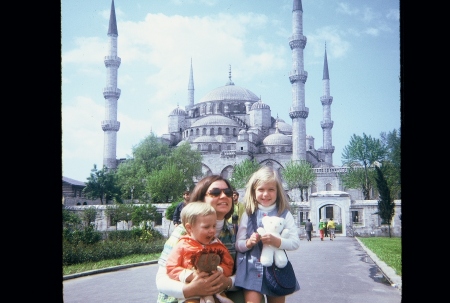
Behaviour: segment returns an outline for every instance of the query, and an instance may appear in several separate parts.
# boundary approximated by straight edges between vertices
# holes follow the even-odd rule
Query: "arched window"
[[[222,135],[222,129],[220,126],[218,129],[218,135]]]
[[[87,204],[86,200],[84,203],[83,201],[83,205],[87,205]]]
[[[214,128],[210,128],[210,135],[213,136],[214,134]]]
[[[206,128],[203,128],[202,131],[202,135],[206,135]]]
[[[311,193],[313,193],[317,192],[317,187],[314,183],[311,187]]]
[[[212,151],[212,145],[210,144],[208,144],[208,151]]]
[[[229,135],[230,133],[229,132],[229,128],[226,128],[225,131],[225,135]]]
[[[332,187],[330,183],[327,183],[326,186],[326,191],[331,191],[332,189]]]
[[[196,132],[197,137],[199,134],[199,129],[197,127]]]
[[[201,150],[201,145],[199,143],[197,146],[197,150],[201,151],[199,150]]]

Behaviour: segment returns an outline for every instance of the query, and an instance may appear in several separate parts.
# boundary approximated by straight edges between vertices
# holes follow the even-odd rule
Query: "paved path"
[[[356,238],[339,236],[333,242],[327,238],[323,241],[315,237],[309,242],[302,238],[299,250],[287,253],[294,267],[301,287],[300,291],[286,297],[286,303],[400,303],[402,298],[401,289],[392,286],[382,273],[387,271],[384,265],[378,266],[364,248]],[[158,264],[148,264],[146,265],[123,268],[118,270],[77,277],[73,278],[66,276],[63,282],[63,298],[65,303],[87,303],[142,302],[155,303],[157,295],[155,279]],[[399,277],[394,275],[388,279],[398,281]]]

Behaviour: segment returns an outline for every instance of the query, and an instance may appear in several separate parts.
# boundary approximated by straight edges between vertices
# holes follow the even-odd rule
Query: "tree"
[[[401,132],[395,129],[391,132],[387,133],[387,134],[383,132],[380,134],[382,143],[386,146],[387,152],[386,160],[382,163],[383,173],[386,180],[391,193],[391,196],[395,199],[399,199],[401,196]]]
[[[115,214],[117,221],[123,221],[127,222],[127,225],[128,227],[128,223],[131,219],[132,213],[133,215],[134,208],[132,204],[122,204],[116,203],[115,205],[116,209]]]
[[[109,170],[105,165],[102,170],[98,170],[95,163],[91,172],[90,177],[87,178],[88,182],[87,181],[86,186],[83,190],[83,193],[90,199],[96,200],[98,197],[103,205],[103,199],[105,199],[106,203],[110,200],[120,197],[120,189],[116,185],[115,174],[114,170]]]
[[[362,189],[365,201],[371,199],[371,192],[373,187],[375,174],[373,170],[374,165],[383,161],[387,153],[387,151],[385,147],[379,139],[375,139],[363,133],[362,137],[358,136],[354,134],[351,138],[349,145],[344,147],[342,155],[342,162],[350,168],[347,173],[342,175],[343,185],[348,188]]]
[[[232,174],[231,178],[229,179],[230,183],[234,189],[238,189],[243,188],[245,187],[252,174],[258,170],[261,166],[255,159],[252,160],[246,159],[245,160],[235,165]]]
[[[196,150],[192,150],[191,145],[187,142],[185,142],[173,149],[171,154],[169,158],[169,162],[173,163],[181,173],[184,177],[183,183],[185,187],[175,196],[180,196],[184,190],[191,190],[195,187],[194,178],[199,179],[202,177],[202,156],[200,152]]]
[[[85,227],[90,227],[95,221],[97,215],[97,211],[95,207],[92,206],[85,209],[82,214],[82,220],[84,223]]]
[[[134,226],[138,226],[142,223],[145,230],[149,229],[147,222],[151,221],[154,222],[161,216],[161,214],[157,212],[157,208],[154,206],[150,204],[145,204],[138,206],[134,206],[134,209],[131,218],[132,221]]]
[[[62,217],[63,227],[72,231],[78,229],[80,226],[82,222],[81,218],[80,217],[76,212],[67,210],[68,209],[63,209]]]
[[[152,175],[148,177],[147,181],[147,185],[146,189],[151,193],[151,198],[152,202],[163,202],[168,203],[175,197],[179,196],[186,189],[185,180],[185,175],[181,172],[176,165],[172,163],[167,163],[160,171],[156,171],[152,173]]]
[[[388,224],[389,230],[389,237],[391,237],[391,233],[390,228],[392,218],[394,214],[394,210],[395,204],[391,196],[389,187],[381,169],[377,166],[375,167],[377,175],[376,180],[379,194],[378,205],[378,211],[375,213],[378,214],[382,220],[382,224]]]
[[[149,201],[149,194],[146,187],[147,185],[147,178],[155,171],[159,171],[162,167],[171,153],[170,146],[152,133],[136,145],[132,147],[132,156],[118,166],[116,174],[117,176],[117,185],[121,190],[121,197],[125,199],[131,199],[131,192],[133,192],[133,198],[138,199],[145,202]]]
[[[316,179],[316,175],[313,170],[311,164],[305,160],[295,161],[292,160],[287,163],[285,168],[283,169],[281,173],[284,180],[287,184],[290,189],[299,188],[300,192],[301,201],[304,201],[303,195],[303,191],[308,189],[313,183]]]
[[[133,198],[146,202],[164,202],[174,196],[180,196],[184,190],[193,189],[195,185],[194,178],[198,178],[202,176],[202,156],[200,152],[196,150],[192,150],[189,143],[181,144],[175,148],[170,148],[166,142],[152,133],[137,145],[133,147],[133,157],[120,164],[117,170],[118,182],[122,193],[122,197],[127,199],[131,197],[131,189],[133,189]],[[174,173],[174,169],[179,171]]]

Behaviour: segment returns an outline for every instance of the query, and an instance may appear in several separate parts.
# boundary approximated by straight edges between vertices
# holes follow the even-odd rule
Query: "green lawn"
[[[98,269],[116,266],[143,262],[155,260],[159,260],[160,252],[155,254],[146,254],[132,255],[124,257],[117,259],[105,260],[97,262],[91,262],[78,264],[67,266],[63,266],[63,275],[67,275]]]
[[[402,276],[402,254],[401,237],[366,237],[368,238],[361,237],[357,238],[380,259],[384,262],[389,266],[394,269],[397,275]]]

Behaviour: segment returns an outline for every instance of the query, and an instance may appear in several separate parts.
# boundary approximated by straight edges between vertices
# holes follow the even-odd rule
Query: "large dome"
[[[215,125],[234,126],[239,127],[239,124],[235,121],[231,119],[224,116],[218,115],[210,115],[205,117],[198,120],[191,125],[191,128],[195,127],[206,126],[204,125],[211,126]]]
[[[259,100],[259,99],[254,93],[247,89],[239,86],[233,85],[235,84],[229,82],[227,85],[217,88],[211,91],[204,96],[200,99],[199,103],[203,102],[216,101],[239,101],[248,102],[246,101],[255,102]]]
[[[291,138],[283,134],[277,132],[266,137],[263,141],[263,145],[290,145],[293,143],[292,142]]]

